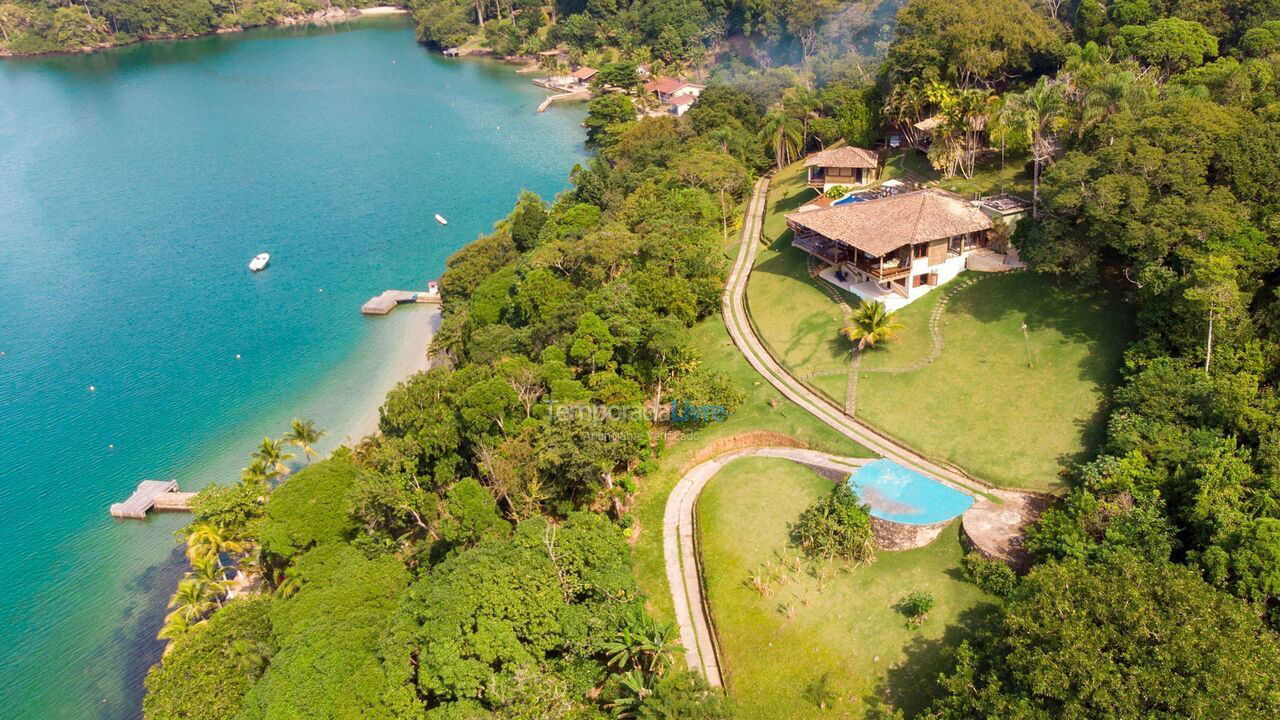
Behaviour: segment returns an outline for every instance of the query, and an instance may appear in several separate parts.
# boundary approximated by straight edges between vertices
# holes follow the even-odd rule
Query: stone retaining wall
[[[915,525],[898,523],[885,520],[871,516],[871,524],[876,544],[880,549],[892,551],[912,549],[925,546],[937,538],[945,527],[951,524],[951,520],[925,525]]]

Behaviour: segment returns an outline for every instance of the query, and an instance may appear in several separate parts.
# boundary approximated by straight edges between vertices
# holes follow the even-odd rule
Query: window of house
[[[918,243],[913,246],[913,258],[920,259],[927,258],[928,254],[928,243]]]
[[[927,280],[928,274],[923,274],[919,275],[913,276],[912,287],[919,287],[925,285]]]

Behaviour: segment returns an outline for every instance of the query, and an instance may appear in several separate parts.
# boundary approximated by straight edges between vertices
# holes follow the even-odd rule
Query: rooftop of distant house
[[[926,189],[862,202],[835,206],[824,209],[786,215],[786,220],[790,223],[810,230],[830,239],[856,248],[874,256],[882,256],[902,246],[991,229],[991,221],[982,211],[962,197],[936,189]]]
[[[696,101],[696,97],[687,94],[685,95],[681,95],[671,98],[670,104],[674,106],[680,106],[692,104]]]
[[[598,70],[586,66],[582,66],[572,72],[573,77],[579,80],[588,80],[597,74]]]
[[[831,148],[809,155],[805,161],[805,166],[852,168],[877,168],[879,164],[879,158],[876,152],[872,150],[849,146],[842,146]]]
[[[654,92],[665,94],[671,94],[676,92],[683,88],[690,87],[704,90],[705,86],[690,82],[679,78],[663,77],[658,77],[645,84],[645,91]]]

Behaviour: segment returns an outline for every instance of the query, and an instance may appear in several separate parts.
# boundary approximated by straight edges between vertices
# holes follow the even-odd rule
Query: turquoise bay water
[[[974,503],[972,497],[908,468],[886,459],[880,459],[864,465],[850,476],[849,482],[862,501],[871,507],[871,515],[881,519],[902,524],[923,525],[946,521],[959,516]]]
[[[176,477],[185,488],[234,479],[256,439],[282,433],[290,416],[304,415],[335,431],[330,447],[385,390],[389,362],[409,324],[423,318],[407,307],[385,318],[363,319],[358,305],[385,288],[417,289],[442,271],[445,258],[508,211],[521,187],[549,197],[565,187],[568,169],[582,157],[581,106],[533,113],[543,94],[511,70],[491,63],[446,60],[420,49],[403,18],[379,18],[327,28],[271,30],[125,48],[97,55],[0,62],[0,480],[4,491],[0,509],[0,718],[137,718],[143,674],[163,649],[153,638],[180,568],[172,536],[181,515],[118,523],[107,516],[108,504],[122,500],[140,479]],[[269,270],[251,276],[245,263],[261,250],[273,254]],[[446,228],[432,220],[437,211],[450,219]]]

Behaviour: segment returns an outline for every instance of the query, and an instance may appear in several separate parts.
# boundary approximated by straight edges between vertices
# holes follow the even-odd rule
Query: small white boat
[[[252,259],[248,265],[249,269],[253,272],[257,272],[266,268],[270,260],[270,255],[267,253],[260,253]]]
[[[448,221],[441,215],[437,213],[434,217],[435,217],[436,221],[443,225],[447,225]]]

